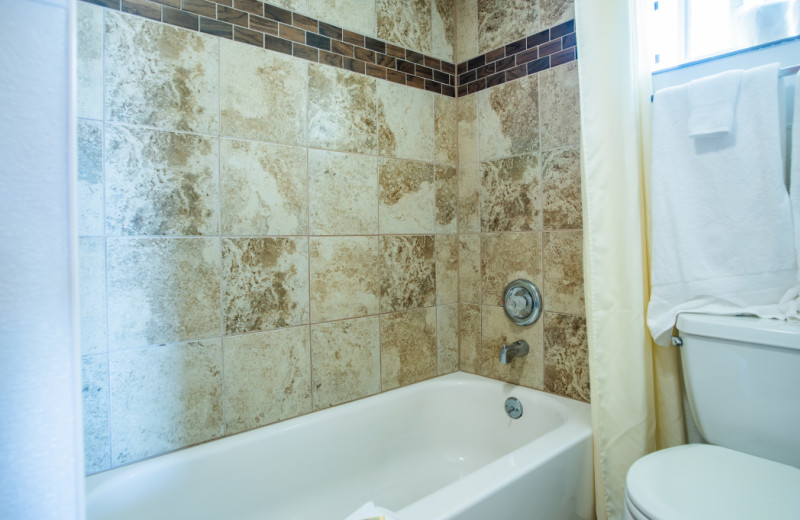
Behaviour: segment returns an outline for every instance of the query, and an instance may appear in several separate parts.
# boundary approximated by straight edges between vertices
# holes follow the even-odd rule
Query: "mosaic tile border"
[[[338,27],[316,19],[257,0],[81,0],[86,2],[176,26],[225,38],[320,63],[452,97],[456,96],[454,64]]]
[[[461,63],[457,65],[458,80],[457,95],[460,97],[478,92],[484,89],[536,73],[577,59],[575,21],[573,19],[561,24],[529,36]]]

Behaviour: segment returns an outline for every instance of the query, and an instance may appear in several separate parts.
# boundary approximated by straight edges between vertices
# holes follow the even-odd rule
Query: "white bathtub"
[[[546,520],[594,518],[590,418],[589,405],[572,400],[463,373],[456,373],[120,468],[86,478],[88,520],[192,519],[227,520],[275,519],[280,520],[342,520],[369,500],[394,512],[404,520],[452,519],[465,520],[541,519]],[[524,408],[523,416],[515,421],[506,415],[503,403],[508,396],[518,397]]]

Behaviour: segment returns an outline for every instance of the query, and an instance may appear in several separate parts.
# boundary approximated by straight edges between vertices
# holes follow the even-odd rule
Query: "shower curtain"
[[[645,312],[649,296],[647,210],[649,167],[651,81],[642,23],[648,3],[635,0],[614,0],[607,2],[575,0],[578,45],[581,113],[581,149],[584,225],[584,268],[589,351],[597,513],[600,520],[622,518],[625,478],[629,466],[639,458],[654,450],[685,443],[685,428],[681,398],[680,366],[676,350],[653,344],[646,325]]]

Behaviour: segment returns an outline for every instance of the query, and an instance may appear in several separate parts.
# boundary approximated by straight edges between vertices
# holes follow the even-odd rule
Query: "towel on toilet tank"
[[[789,196],[784,183],[778,108],[777,64],[743,71],[730,132],[692,137],[688,129],[690,113],[689,85],[684,85],[660,90],[654,95],[653,113],[651,294],[646,321],[657,344],[667,345],[678,313],[688,311],[716,314],[753,314],[764,317],[785,319],[791,317],[778,305],[781,300],[797,288],[797,267]]]

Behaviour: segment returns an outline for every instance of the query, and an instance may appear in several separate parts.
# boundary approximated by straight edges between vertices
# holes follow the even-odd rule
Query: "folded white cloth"
[[[365,504],[345,519],[346,520],[373,520],[377,519],[384,520],[400,520],[395,513],[384,508],[376,505],[371,501]]]
[[[724,133],[728,133],[733,129],[736,108],[742,74],[743,70],[733,70],[692,81],[689,84],[689,102],[690,110],[688,126],[690,136],[695,137]]]
[[[651,297],[646,321],[657,344],[667,345],[678,313],[683,311],[704,312],[715,314],[746,314],[785,319],[790,317],[779,306],[780,300],[796,287],[797,271],[789,197],[784,183],[778,111],[777,64],[747,70],[742,74],[733,127],[729,133],[694,139],[686,132],[689,116],[689,87],[685,85],[662,90],[655,94],[653,108]]]
[[[794,111],[792,127],[790,181],[789,185],[794,231],[794,243],[798,261],[800,263],[800,72],[795,75],[795,86]],[[800,291],[800,269],[798,269],[798,290],[791,294],[787,294],[781,304],[781,309],[788,314],[792,312],[800,313],[800,299],[798,295]]]

